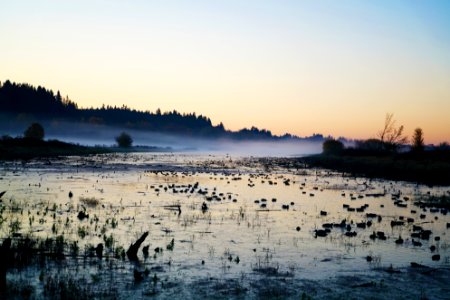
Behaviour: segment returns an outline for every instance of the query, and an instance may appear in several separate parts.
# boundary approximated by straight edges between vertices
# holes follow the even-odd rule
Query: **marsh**
[[[31,259],[22,264],[12,264],[6,271],[5,294],[38,297],[116,297],[121,298],[155,296],[162,298],[201,295],[216,298],[304,297],[321,298],[364,297],[388,296],[443,299],[448,296],[448,281],[450,277],[449,230],[450,216],[445,208],[422,205],[430,196],[449,198],[449,187],[431,187],[407,183],[353,177],[323,169],[314,169],[290,163],[290,159],[183,153],[124,153],[95,155],[84,157],[61,157],[50,162],[37,160],[26,163],[2,162],[0,186],[2,190],[0,238],[2,243],[10,237],[17,256],[25,240],[31,241]],[[127,259],[124,252],[145,233],[149,232],[137,253],[137,261]]]

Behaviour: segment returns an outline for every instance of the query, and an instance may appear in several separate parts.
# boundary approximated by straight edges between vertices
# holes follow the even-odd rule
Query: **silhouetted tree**
[[[130,148],[133,142],[133,141],[130,135],[124,132],[123,131],[120,135],[115,138],[116,141],[119,147],[126,148]]]
[[[61,96],[59,89],[57,92],[57,96],[56,94],[55,99],[58,103],[62,103],[62,99],[63,100]]]
[[[424,143],[423,130],[420,128],[416,128],[414,131],[413,137],[412,140],[412,150],[416,152],[422,152],[424,149]]]
[[[44,129],[41,124],[37,123],[33,123],[25,130],[24,135],[25,138],[37,139],[38,140],[43,140],[43,139],[45,135]]]
[[[378,134],[379,137],[382,143],[387,150],[396,151],[398,147],[402,144],[406,144],[408,140],[407,137],[403,135],[404,126],[402,125],[396,128],[396,121],[393,117],[394,115],[389,112],[386,116],[384,126],[382,130]]]
[[[329,154],[338,154],[342,152],[344,148],[344,146],[342,142],[334,139],[328,139],[323,143],[322,148],[323,146],[323,153],[328,155]]]

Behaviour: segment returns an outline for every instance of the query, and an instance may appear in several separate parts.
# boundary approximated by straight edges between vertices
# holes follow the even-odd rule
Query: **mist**
[[[240,156],[303,156],[313,154],[320,153],[322,148],[321,142],[316,142],[293,140],[265,141],[247,141],[213,138],[203,138],[137,130],[122,128],[118,128],[102,125],[96,125],[81,123],[62,122],[50,121],[43,121],[41,122],[45,129],[45,139],[50,140],[55,139],[71,143],[88,146],[112,146],[116,145],[115,137],[119,135],[123,131],[131,135],[133,142],[133,146],[152,147],[156,147],[163,151],[186,152],[193,152],[217,154],[226,154]],[[28,121],[11,123],[5,122],[0,122],[0,135],[22,136],[24,131],[30,124],[29,119]]]

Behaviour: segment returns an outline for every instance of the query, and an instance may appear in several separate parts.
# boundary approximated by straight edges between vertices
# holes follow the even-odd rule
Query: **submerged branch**
[[[136,261],[138,260],[137,253],[141,245],[149,234],[148,232],[145,232],[134,244],[132,243],[126,253],[129,260]]]

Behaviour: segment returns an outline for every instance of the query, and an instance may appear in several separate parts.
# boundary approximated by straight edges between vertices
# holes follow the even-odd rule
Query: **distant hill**
[[[36,87],[28,84],[21,84],[8,81],[0,85],[0,113],[8,116],[13,120],[18,120],[26,118],[32,118],[37,120],[58,121],[64,121],[87,124],[95,124],[147,131],[175,134],[196,137],[221,138],[229,138],[239,140],[304,140],[321,142],[324,138],[320,133],[309,137],[301,138],[297,136],[286,134],[281,136],[273,135],[270,130],[260,129],[253,127],[249,129],[245,128],[238,131],[227,131],[222,123],[214,126],[208,117],[194,113],[184,114],[174,111],[162,113],[159,108],[154,112],[137,110],[129,108],[125,105],[121,107],[103,106],[99,108],[79,108],[77,104],[67,97],[62,97],[59,91],[55,94],[53,91],[40,86]]]

